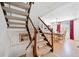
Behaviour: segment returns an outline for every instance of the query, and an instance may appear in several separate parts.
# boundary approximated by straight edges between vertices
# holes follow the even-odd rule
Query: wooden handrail
[[[31,41],[32,40],[31,36],[28,25],[28,19],[30,14],[31,6],[31,2],[29,2],[30,8],[28,10],[28,16],[26,16],[26,20],[27,18],[26,23],[26,28],[28,32],[30,40]]]
[[[32,39],[28,45],[27,44],[26,51],[28,48],[32,43],[34,39],[33,40]]]
[[[50,32],[52,32],[48,26],[43,22],[45,21],[42,21],[40,17],[37,18],[47,27]]]
[[[37,30],[32,21],[30,17],[29,18],[29,19],[35,31],[37,32]]]
[[[29,2],[30,8],[29,7],[28,11],[27,22],[30,14],[30,12],[32,4],[32,2]]]
[[[53,44],[53,33],[51,33],[51,39],[52,47],[51,51],[53,52],[53,47],[54,49]],[[53,32],[53,29],[52,30]]]
[[[44,35],[45,39],[46,37],[46,41],[47,41],[49,46],[51,46],[50,42],[48,41],[46,36]],[[43,32],[40,27],[39,28],[43,34],[45,34]]]
[[[48,29],[51,33],[51,40],[52,46],[51,44],[52,48],[51,50],[53,53],[53,32],[52,34],[53,30],[52,28],[52,30],[42,21],[40,17],[37,18],[48,28]]]

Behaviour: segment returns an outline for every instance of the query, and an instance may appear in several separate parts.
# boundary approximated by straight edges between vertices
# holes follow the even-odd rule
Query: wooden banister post
[[[33,52],[33,56],[36,57],[37,57],[37,32],[34,28],[34,41]]]
[[[54,47],[53,46],[53,33],[51,33],[51,40],[52,46],[51,44],[52,48],[51,51],[53,52]]]

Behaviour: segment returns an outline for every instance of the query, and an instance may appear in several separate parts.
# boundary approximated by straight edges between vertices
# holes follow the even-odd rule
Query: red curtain
[[[60,33],[60,24],[57,24],[57,32]]]
[[[70,39],[73,40],[74,40],[74,20],[71,20],[70,23]]]

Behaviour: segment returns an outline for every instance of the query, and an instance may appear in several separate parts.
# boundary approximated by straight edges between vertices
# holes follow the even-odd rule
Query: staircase
[[[33,35],[31,34],[31,30],[30,29],[29,26],[31,26],[31,28],[33,31],[34,27],[33,27],[33,24],[31,23],[32,21],[29,20],[31,18],[29,16],[30,14],[31,5],[33,4],[32,2],[23,3],[23,2],[1,2],[0,4],[1,4],[2,9],[4,14],[4,16],[6,21],[7,27],[8,29],[26,29],[26,31],[28,34],[30,42],[27,43],[28,45],[27,46],[25,50],[27,51],[27,50],[32,43],[33,40],[32,38],[33,38]],[[28,41],[28,40],[27,40]],[[29,44],[28,44],[29,43]]]
[[[31,41],[31,37],[28,27],[28,23],[27,23],[30,12],[31,7],[31,3],[26,2],[28,3],[19,2],[3,2],[5,3],[1,2],[1,5],[3,10],[4,16],[6,20],[7,26],[7,28],[12,28],[16,29],[14,28],[23,29],[27,29],[28,34]]]
[[[51,50],[51,46],[49,42],[44,34],[40,28],[38,30],[39,34],[39,38],[37,42],[37,55],[40,56],[44,56],[46,54],[50,53],[52,49]]]
[[[46,28],[50,33],[49,34],[45,33],[44,32],[40,26],[38,26],[37,32],[35,32],[34,44],[33,49],[33,55],[36,57],[45,57],[45,54],[47,57],[47,55],[51,56],[55,56],[53,55],[52,51],[53,53],[53,34],[51,29],[50,31],[50,28],[42,21],[40,17],[37,18],[40,20],[40,21]],[[49,54],[51,54],[52,52],[52,55]]]
[[[30,17],[30,10],[33,3],[34,2],[29,2],[25,3],[21,2],[1,2],[1,4],[4,15],[7,25],[7,28],[18,29],[26,29],[26,30],[28,33],[30,42],[26,48],[26,51],[32,43],[33,47],[33,56],[35,57],[44,56],[49,53],[52,52],[53,52],[53,33],[52,32],[48,27],[41,19],[42,18],[38,17],[40,21],[45,25],[43,26],[47,26],[45,27],[49,30],[47,31],[50,31],[50,36],[49,34],[50,38],[50,41],[49,38],[46,36],[49,36],[45,34],[42,30],[40,26],[39,27],[37,30],[33,23]],[[25,56],[24,54],[23,56]]]

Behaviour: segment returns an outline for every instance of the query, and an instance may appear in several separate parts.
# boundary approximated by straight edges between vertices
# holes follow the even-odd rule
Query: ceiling
[[[59,8],[64,6],[65,5],[69,4],[71,2],[36,2],[32,5],[31,9],[30,16],[36,26],[39,22],[38,20],[38,16],[41,17],[42,17],[50,13]],[[47,22],[45,22],[46,18],[45,20],[43,19],[45,23]]]
[[[36,17],[40,16],[43,16],[56,9],[68,3],[69,2],[35,2],[33,6],[32,4],[31,13],[32,16],[38,16]]]

